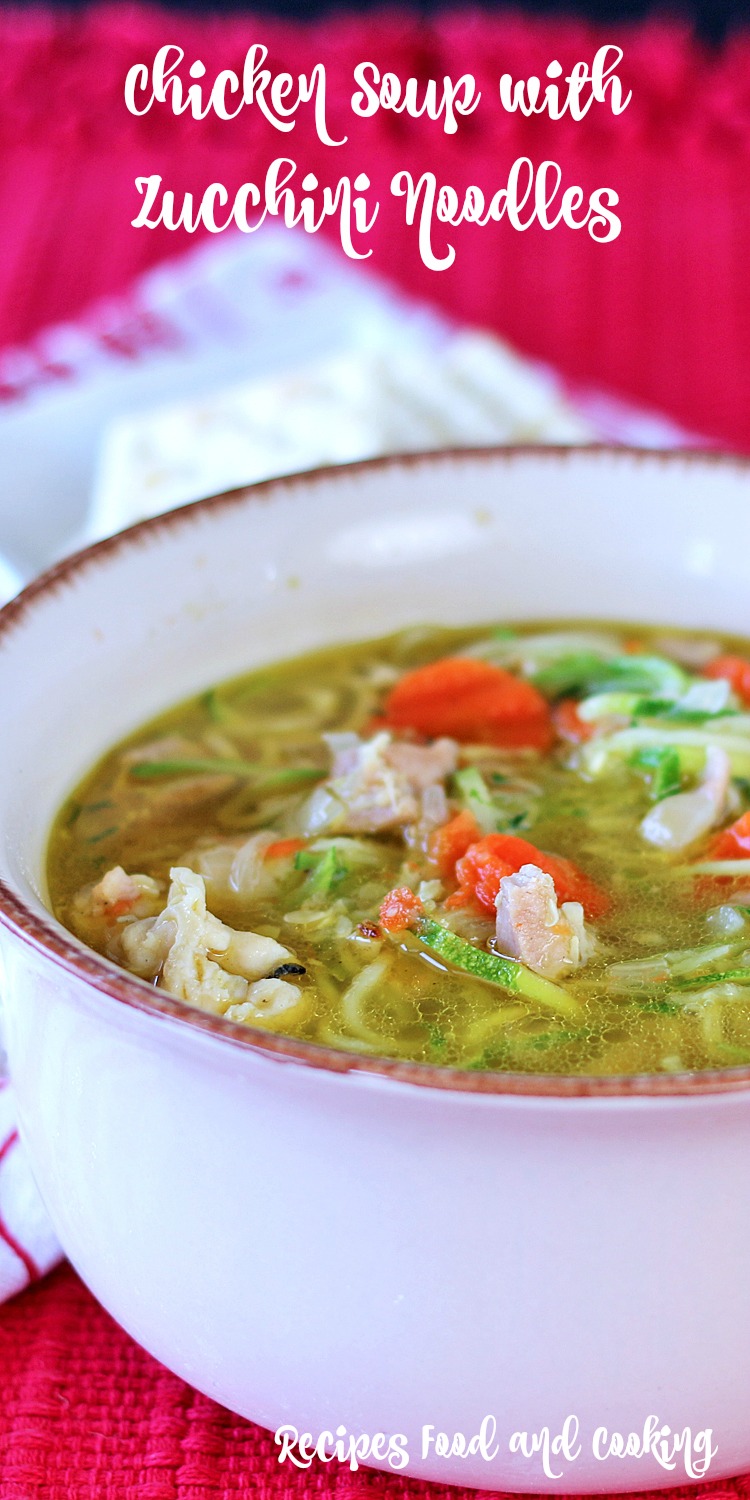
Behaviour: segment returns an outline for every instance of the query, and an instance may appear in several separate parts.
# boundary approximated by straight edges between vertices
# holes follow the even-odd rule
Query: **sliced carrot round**
[[[609,897],[574,862],[562,856],[547,854],[519,836],[504,834],[490,834],[471,846],[456,865],[456,877],[461,894],[474,900],[485,913],[492,914],[502,878],[519,871],[524,864],[532,864],[552,877],[559,902],[575,901],[581,904],[587,917],[594,919],[602,916],[610,909]]]
[[[725,680],[729,682],[733,690],[744,704],[750,706],[750,660],[737,655],[726,653],[715,658],[704,668],[704,675],[710,678]]]
[[[393,687],[385,703],[384,717],[389,727],[402,730],[411,729],[429,738],[447,735],[462,742],[489,743],[508,748],[531,748],[542,751],[548,750],[554,738],[549,705],[533,685],[490,663],[466,657],[448,657],[405,674]]]
[[[587,722],[579,716],[577,700],[571,698],[566,698],[558,702],[554,708],[552,715],[555,728],[560,737],[574,743],[581,743],[589,740],[595,731],[594,725]]]
[[[466,853],[467,849],[481,837],[481,831],[470,812],[464,810],[435,831],[431,837],[429,847],[430,858],[437,866],[442,877],[453,875],[457,861]]]
[[[558,900],[561,904],[568,901],[580,903],[586,916],[593,920],[600,918],[607,914],[611,908],[610,897],[593,880],[572,861],[562,856],[543,854],[538,862],[541,868],[553,878]]]
[[[423,906],[418,897],[407,887],[399,887],[388,892],[381,905],[379,918],[381,926],[389,932],[396,932],[408,929],[423,913]]]
[[[264,860],[268,860],[291,857],[306,847],[307,841],[301,838],[287,838],[273,842],[266,847],[263,856]]]
[[[718,834],[711,844],[710,858],[716,860],[727,859],[750,858],[750,811],[743,814],[735,823]]]
[[[471,846],[456,865],[456,876],[460,891],[464,897],[472,898],[481,909],[488,914],[494,914],[496,900],[502,878],[515,872],[521,865],[505,858],[494,846],[494,840],[502,836],[489,835]]]

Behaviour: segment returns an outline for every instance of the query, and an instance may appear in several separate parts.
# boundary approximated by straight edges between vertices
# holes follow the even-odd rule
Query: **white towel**
[[[0,1079],[0,1303],[45,1273],[60,1260],[62,1253],[35,1184],[16,1128],[13,1092],[7,1079]]]

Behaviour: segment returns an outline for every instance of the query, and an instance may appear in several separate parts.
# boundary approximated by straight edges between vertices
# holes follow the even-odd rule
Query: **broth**
[[[725,1067],[750,1062],[750,814],[750,644],[650,628],[564,623],[456,631],[430,627],[322,651],[247,674],[167,711],[107,754],[77,788],[56,819],[49,845],[48,879],[53,911],[83,941],[152,982],[214,1012],[347,1050],[460,1067],[563,1074],[639,1073]]]

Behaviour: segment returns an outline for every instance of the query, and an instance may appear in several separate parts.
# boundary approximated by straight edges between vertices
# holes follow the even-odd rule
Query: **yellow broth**
[[[463,746],[461,764],[478,766],[492,796],[497,831],[512,830],[542,849],[574,860],[611,898],[611,910],[595,924],[598,950],[586,966],[560,982],[575,1004],[566,1015],[443,963],[409,932],[387,936],[378,922],[381,901],[392,887],[435,881],[436,872],[424,849],[406,843],[401,831],[341,836],[334,877],[324,892],[311,891],[311,870],[290,859],[271,897],[246,901],[227,895],[209,903],[215,915],[229,924],[279,939],[304,969],[305,1016],[287,1029],[301,1038],[359,1052],[467,1068],[562,1074],[612,1074],[726,1067],[750,1061],[750,985],[721,978],[750,965],[750,924],[742,908],[750,899],[750,859],[745,894],[739,881],[703,884],[690,872],[710,840],[679,857],[645,843],[639,828],[653,801],[648,769],[622,756],[594,775],[587,769],[578,747],[561,740],[549,754]],[[109,952],[96,925],[81,919],[75,897],[115,864],[169,884],[170,869],[198,846],[271,828],[279,839],[292,838],[315,777],[327,775],[331,756],[321,734],[348,731],[366,735],[396,674],[484,641],[492,631],[424,628],[378,640],[336,647],[250,673],[165,712],[108,753],[73,792],[56,819],[49,843],[48,880],[53,912],[85,941]],[[609,630],[619,644],[635,634],[644,653],[657,650],[664,628],[549,625],[518,627],[519,639],[542,631]],[[479,948],[487,945],[487,920],[467,909],[439,915]],[[683,952],[670,979],[645,969],[618,978],[614,965]],[[733,818],[750,805],[747,777],[733,777]],[[301,769],[310,782],[258,786],[258,778]],[[750,656],[747,643],[723,640],[720,648]],[[144,763],[168,767],[159,774],[138,774]],[[252,766],[252,778],[232,769],[232,761]],[[694,776],[687,747],[684,786]],[[186,761],[197,769],[168,771]],[[459,807],[448,783],[451,812]],[[669,632],[679,656],[681,637]],[[695,948],[709,955],[691,962]]]

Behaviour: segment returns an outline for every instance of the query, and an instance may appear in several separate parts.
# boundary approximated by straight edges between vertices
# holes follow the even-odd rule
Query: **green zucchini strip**
[[[630,757],[633,753],[645,748],[662,747],[674,748],[679,754],[681,771],[699,770],[703,760],[697,752],[704,751],[711,745],[718,745],[725,749],[730,759],[733,777],[750,777],[750,738],[722,732],[717,725],[711,730],[663,727],[657,728],[634,727],[590,740],[583,748],[581,755],[582,765],[590,775],[597,776],[607,770],[613,759]],[[722,724],[735,724],[734,719],[718,720]]]
[[[424,946],[436,954],[448,964],[479,979],[498,986],[509,993],[519,995],[559,1014],[578,1017],[581,1013],[581,1003],[564,988],[541,976],[514,960],[477,948],[431,918],[422,918],[415,927],[415,933]]]
[[[303,782],[318,781],[324,777],[325,772],[309,767],[286,767],[270,771],[260,771],[257,765],[239,759],[187,757],[171,759],[134,762],[129,769],[130,775],[137,779],[152,779],[190,774],[228,775],[254,780],[259,790],[270,789]]]
[[[704,988],[708,986],[714,987],[719,984],[730,983],[745,985],[750,984],[750,968],[744,967],[735,970],[731,970],[718,973],[706,973],[678,979],[671,982],[670,988],[675,991],[681,991]]]
[[[294,863],[296,869],[309,871],[304,888],[305,898],[314,895],[330,895],[333,891],[349,873],[347,866],[342,861],[334,844],[322,851],[307,849],[297,852]]]
[[[643,770],[650,774],[650,795],[652,801],[657,802],[680,791],[682,784],[679,755],[674,748],[667,746],[659,747],[647,746],[635,751],[631,756],[630,763],[638,770]]]

